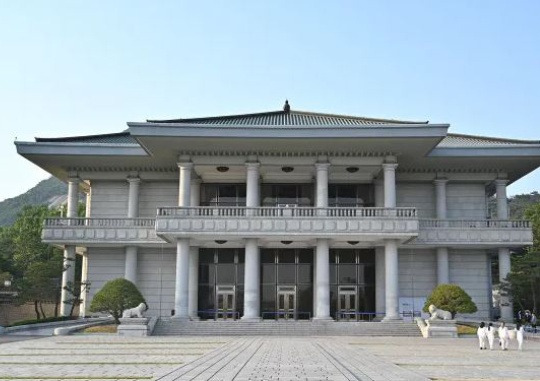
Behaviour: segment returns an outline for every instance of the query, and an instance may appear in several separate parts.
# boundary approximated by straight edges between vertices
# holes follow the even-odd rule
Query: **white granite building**
[[[108,280],[122,276],[136,283],[150,306],[149,314],[185,318],[221,318],[370,319],[376,314],[388,320],[399,319],[401,311],[420,310],[424,299],[438,283],[459,283],[473,298],[479,309],[476,316],[490,316],[492,277],[504,278],[510,267],[510,250],[532,244],[532,231],[527,221],[509,221],[505,187],[540,166],[540,142],[450,134],[448,124],[378,119],[295,111],[286,106],[283,111],[189,119],[152,120],[142,123],[129,123],[126,131],[112,134],[61,138],[37,138],[35,142],[16,142],[18,153],[69,184],[67,218],[47,219],[43,232],[43,241],[64,247],[66,258],[83,255],[83,279],[92,283],[81,313],[99,288]],[[77,192],[87,193],[87,218],[76,218]],[[487,198],[497,194],[497,214],[488,215]],[[491,274],[490,257],[498,256],[500,274]],[[504,318],[512,318],[511,305],[507,303],[500,309]],[[73,271],[64,272],[64,284],[73,278]]]

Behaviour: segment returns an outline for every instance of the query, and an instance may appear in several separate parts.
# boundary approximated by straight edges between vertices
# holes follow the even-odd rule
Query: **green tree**
[[[530,251],[536,252],[540,252],[540,202],[535,204],[528,207],[525,211],[525,218],[530,221],[531,221],[532,225],[533,233],[533,245]]]
[[[21,291],[19,295],[19,299],[20,303],[33,302],[37,320],[47,317],[43,308],[43,303],[53,301],[58,305],[60,286],[60,278],[62,271],[62,258],[58,256],[51,260],[31,263],[26,270],[23,277],[19,282],[19,287]]]
[[[30,264],[37,262],[43,262],[53,258],[56,255],[61,255],[61,250],[42,242],[41,235],[44,220],[52,213],[47,207],[43,206],[27,206],[23,208],[17,219],[11,228],[11,237],[13,244],[13,253],[12,260],[14,268],[19,274],[23,273],[28,268]]]
[[[147,304],[141,293],[133,283],[123,278],[117,278],[106,283],[94,296],[90,305],[90,311],[95,312],[106,312],[112,315],[118,325],[123,311],[129,308],[133,308],[137,306],[141,303]]]
[[[453,319],[457,313],[473,313],[477,311],[477,307],[468,294],[460,287],[454,284],[439,284],[428,297],[424,306],[423,311],[428,313],[428,307],[432,304],[441,309],[451,312]]]

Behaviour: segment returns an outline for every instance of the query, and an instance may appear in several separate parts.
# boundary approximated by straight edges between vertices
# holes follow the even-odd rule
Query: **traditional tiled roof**
[[[146,120],[150,123],[195,124],[206,125],[229,126],[325,126],[349,126],[411,124],[428,124],[427,120],[419,122],[398,120],[361,117],[342,115],[328,114],[289,110],[291,111],[278,111],[259,113],[196,118],[160,120]]]
[[[74,143],[90,143],[113,144],[138,144],[136,140],[131,136],[129,132],[125,131],[126,132],[107,134],[98,135],[78,136],[71,137],[49,138],[35,138],[36,142],[51,142]]]
[[[507,147],[528,145],[535,144],[540,144],[540,141],[534,141],[511,139],[495,138],[489,137],[449,133],[437,146],[439,148],[464,148],[497,147]]]

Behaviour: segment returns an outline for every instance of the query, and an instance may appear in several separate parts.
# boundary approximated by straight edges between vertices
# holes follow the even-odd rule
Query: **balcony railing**
[[[515,247],[528,245],[532,244],[532,230],[530,221],[520,220],[495,220],[487,219],[483,220],[475,219],[419,219],[419,232],[418,237],[410,244],[417,245],[450,246],[481,246],[479,247],[491,246],[498,247],[503,246]]]
[[[418,220],[415,208],[383,208],[337,207],[318,208],[314,207],[215,207],[204,206],[200,207],[167,207],[159,208],[156,220],[156,233],[170,241],[180,237],[198,237],[202,239],[215,239],[215,237],[264,237],[278,239],[285,237],[314,238],[328,238],[346,240],[366,240],[390,238],[406,240],[418,235]]]
[[[412,218],[416,218],[417,212],[415,208],[391,208],[373,207],[369,208],[349,207],[329,207],[325,208],[309,207],[212,207],[164,207],[158,209],[158,217],[162,216],[166,216],[174,218],[191,217],[316,217],[349,218],[353,217],[360,218],[403,218],[407,219]]]
[[[44,222],[42,233],[43,242],[58,244],[79,244],[83,245],[100,244],[143,244],[164,242],[156,235],[154,218],[47,218]]]
[[[63,227],[72,226],[101,227],[122,227],[129,228],[133,227],[136,228],[140,227],[151,228],[155,226],[155,218],[46,218],[44,224],[45,227]]]
[[[527,229],[532,227],[530,221],[522,220],[466,220],[456,219],[458,220],[450,219],[420,219],[419,224],[420,228],[441,228],[464,229],[487,229],[491,228],[498,229]]]

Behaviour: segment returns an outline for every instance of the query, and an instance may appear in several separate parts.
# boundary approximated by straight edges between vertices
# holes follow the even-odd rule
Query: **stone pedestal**
[[[450,338],[458,338],[456,320],[427,320],[424,322],[421,318],[422,322],[418,321],[418,324],[422,332],[423,338],[435,338],[439,337]]]
[[[144,336],[149,336],[148,330],[148,326],[149,318],[120,318],[120,325],[118,326],[117,333],[120,336],[135,336],[139,337]]]

